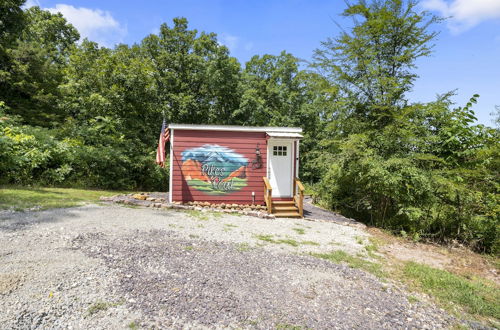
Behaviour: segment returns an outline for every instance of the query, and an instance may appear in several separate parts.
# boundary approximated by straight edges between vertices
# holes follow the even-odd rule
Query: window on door
[[[287,156],[287,146],[273,146],[273,156]]]

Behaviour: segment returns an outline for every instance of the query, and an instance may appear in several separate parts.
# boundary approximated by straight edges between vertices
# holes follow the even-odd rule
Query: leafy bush
[[[500,252],[499,189],[499,157],[498,132],[494,130],[468,126],[462,131],[456,129],[453,138],[463,142],[446,147],[439,139],[450,139],[449,134],[432,133],[431,127],[427,127],[427,134],[420,137],[408,136],[406,131],[400,127],[398,143],[386,137],[393,134],[392,128],[351,135],[339,141],[333,154],[323,156],[329,160],[321,162],[329,165],[324,168],[324,174],[318,186],[317,195],[328,207],[339,210],[345,214],[375,226],[390,229],[397,233],[403,232],[413,237],[445,241],[455,240],[473,247],[481,251]],[[479,141],[467,146],[465,140],[479,140],[470,134],[471,130],[482,136]],[[452,119],[441,123],[444,131],[447,126],[458,126]],[[442,147],[428,150],[428,141],[435,141]],[[417,132],[416,127],[409,132]],[[405,146],[405,141],[413,141]],[[410,117],[406,119],[415,123]],[[449,110],[441,109],[444,113]]]
[[[151,153],[144,155],[135,153],[136,148],[145,150],[146,146],[125,140],[117,139],[113,140],[110,136],[104,137],[100,144],[94,145],[88,143],[96,142],[90,128],[81,128],[79,132],[75,132],[74,138],[63,138],[58,136],[62,132],[52,129],[20,125],[6,117],[0,124],[0,169],[2,174],[0,183],[7,184],[58,186],[67,186],[108,189],[125,189],[140,188],[164,190],[168,177],[167,170],[159,168],[154,162],[154,157]],[[87,142],[84,136],[90,137]]]

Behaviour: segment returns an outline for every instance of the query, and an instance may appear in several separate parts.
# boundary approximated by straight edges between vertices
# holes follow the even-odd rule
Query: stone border
[[[268,219],[275,219],[275,216],[266,212],[266,207],[259,205],[242,205],[225,203],[215,204],[207,202],[193,202],[183,203],[177,202],[169,203],[165,198],[152,196],[148,193],[140,193],[136,194],[118,195],[109,197],[101,196],[99,200],[121,204],[166,209],[189,210],[194,210],[203,212],[214,211],[212,212],[230,213],[234,213]]]

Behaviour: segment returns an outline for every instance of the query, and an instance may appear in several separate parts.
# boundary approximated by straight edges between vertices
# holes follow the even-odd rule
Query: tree
[[[331,85],[332,94],[325,131],[319,144],[322,152],[314,151],[318,156],[318,172],[322,173],[317,189],[319,197],[326,206],[368,223],[398,232],[410,233],[415,238],[425,237],[439,240],[456,239],[469,244],[480,250],[499,251],[500,243],[497,207],[499,198],[496,192],[498,146],[493,142],[499,138],[493,131],[480,125],[473,125],[475,118],[471,107],[476,101],[476,94],[465,107],[453,108],[449,93],[439,97],[436,101],[427,103],[410,103],[404,94],[410,91],[417,76],[413,71],[417,59],[430,55],[436,33],[430,31],[430,26],[440,20],[423,12],[416,12],[416,1],[389,0],[368,2],[360,0],[346,9],[342,15],[353,18],[353,27],[338,38],[328,39],[316,53],[313,68],[319,71]]]
[[[19,36],[25,25],[25,16],[21,7],[24,4],[25,0],[5,0],[0,3],[0,83],[3,83],[10,73],[8,71],[9,63],[8,57],[6,51],[15,41]]]
[[[143,40],[141,44],[145,57],[153,63],[154,69],[153,77],[156,85],[158,110],[160,114],[164,111],[169,122],[195,123],[228,123],[231,117],[231,112],[238,107],[238,84],[240,72],[240,66],[236,59],[230,57],[227,48],[218,44],[215,33],[200,33],[196,30],[189,30],[186,18],[175,18],[173,27],[162,24],[158,35],[151,34]]]
[[[67,23],[61,14],[52,14],[37,7],[32,7],[24,12],[27,24],[19,34],[15,43],[6,50],[10,65],[8,78],[4,80],[4,88],[0,89],[0,98],[6,101],[10,113],[21,117],[24,123],[41,126],[55,126],[63,120],[64,115],[57,105],[60,94],[58,88],[63,78],[62,69],[66,64],[70,49],[79,38],[79,34],[74,27]]]
[[[342,15],[353,19],[353,27],[336,38],[329,38],[315,51],[313,67],[319,70],[334,84],[338,86],[340,95],[344,98],[345,105],[338,109],[337,115],[342,123],[342,131],[347,134],[355,130],[359,132],[371,127],[378,128],[387,125],[406,104],[405,93],[410,91],[417,76],[412,70],[416,67],[416,59],[430,55],[433,46],[432,42],[438,32],[430,32],[428,27],[441,20],[425,12],[416,12],[417,1],[411,0],[379,0],[368,2],[360,0],[346,8]]]

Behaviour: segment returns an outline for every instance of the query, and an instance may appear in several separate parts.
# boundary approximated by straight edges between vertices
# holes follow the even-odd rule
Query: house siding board
[[[219,203],[228,202],[240,204],[252,204],[252,192],[255,192],[255,204],[264,204],[263,188],[263,182],[262,177],[266,175],[267,159],[266,148],[267,150],[266,135],[264,132],[245,132],[189,130],[175,129],[175,142],[173,146],[172,187],[172,200],[181,202],[196,201],[203,201],[215,203]],[[190,181],[189,185],[181,170],[189,171],[199,169],[199,165],[195,163],[185,163],[183,169],[182,153],[187,149],[197,148],[205,145],[217,145],[228,148],[248,159],[248,164],[245,171],[245,186],[238,190],[221,195],[211,195],[197,189],[207,184],[201,181]],[[257,144],[259,144],[262,160],[262,167],[259,169],[252,169],[251,162],[257,158],[255,152]],[[231,173],[235,173],[234,169],[227,166],[224,162],[217,166],[227,174]]]

